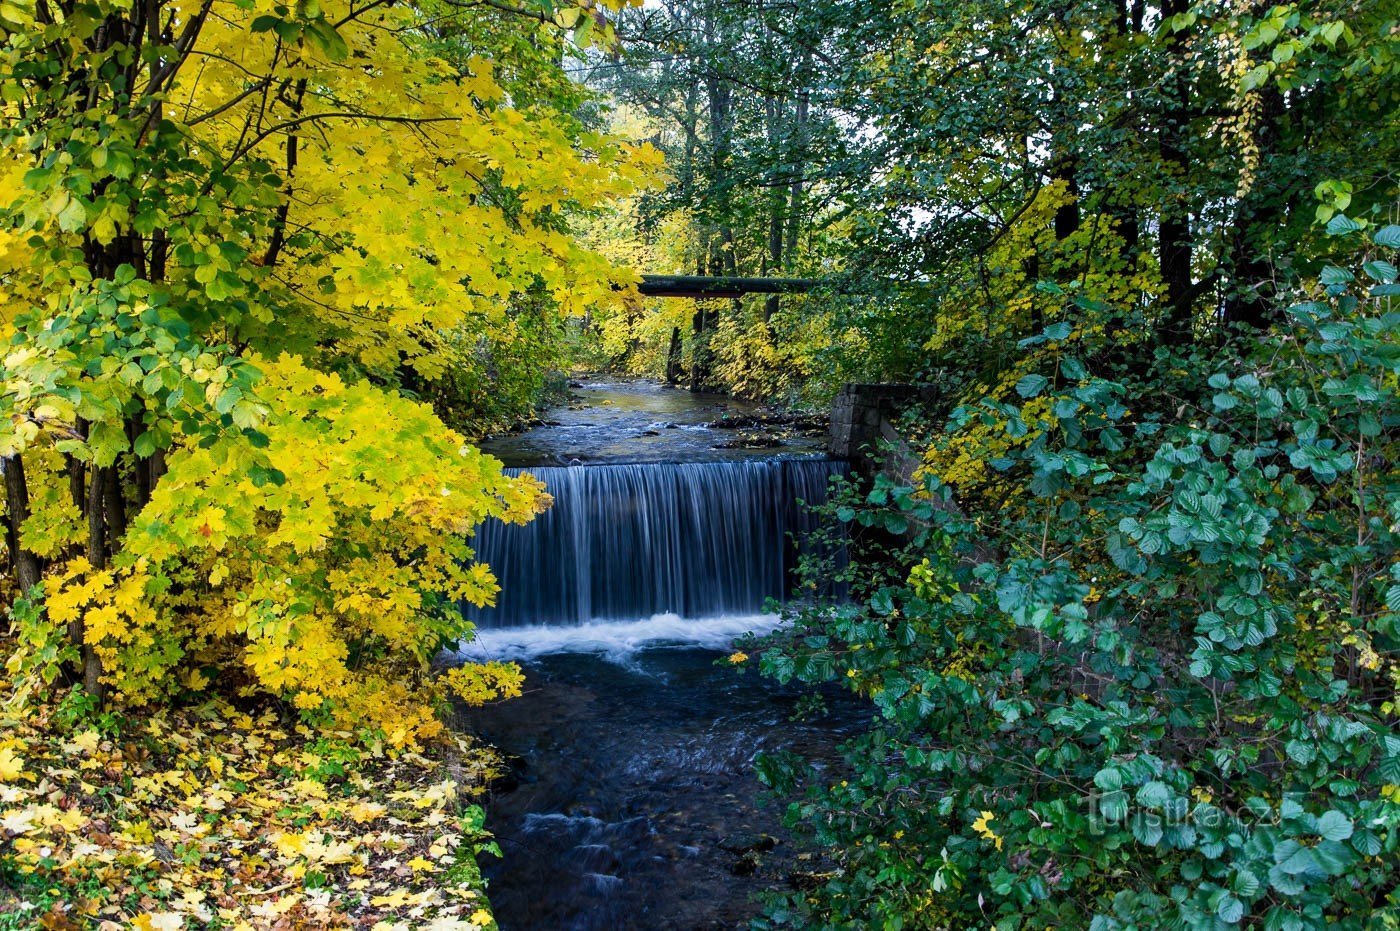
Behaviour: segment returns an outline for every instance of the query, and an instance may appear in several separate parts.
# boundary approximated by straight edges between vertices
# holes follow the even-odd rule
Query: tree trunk
[[[85,508],[86,496],[86,468],[81,461],[70,455],[65,455],[66,467],[69,483],[70,496],[75,507],[81,514]]]
[[[1263,169],[1277,142],[1277,125],[1284,115],[1285,101],[1277,86],[1271,82],[1260,89],[1261,109],[1258,123],[1252,135],[1259,162],[1253,182],[1241,199],[1237,209],[1229,264],[1230,278],[1224,312],[1225,323],[1261,329],[1271,325],[1278,313],[1273,284],[1273,270],[1268,252],[1269,237],[1284,221],[1282,205],[1290,201],[1290,192]]]
[[[24,547],[21,537],[22,525],[29,515],[29,499],[25,472],[22,457],[17,454],[3,457],[0,463],[4,473],[7,512],[6,531],[12,573],[22,593],[26,593],[40,583],[42,569],[38,556]]]
[[[94,570],[104,569],[107,563],[105,507],[106,489],[113,467],[101,467],[93,466],[88,484],[87,508],[88,528],[87,558]],[[69,624],[69,637],[81,653],[84,686],[86,693],[101,702],[103,694],[101,679],[102,671],[101,661],[92,646],[86,642],[84,621],[81,616]]]
[[[706,327],[709,317],[706,310],[706,301],[696,300],[693,305],[692,320],[692,358],[689,376],[689,390],[697,393],[707,385],[709,378],[709,348]],[[702,244],[696,265],[698,274],[704,276],[709,270],[709,259],[710,237],[706,235]]]
[[[773,168],[769,177],[770,187],[768,194],[768,247],[766,271],[778,276],[783,266],[784,250],[784,209],[786,197],[778,181],[784,159],[781,122],[782,104],[777,98],[770,96],[765,99],[765,110],[770,156],[773,160]],[[780,310],[780,297],[776,293],[766,297],[764,309],[764,322],[770,324],[772,317]]]
[[[672,386],[676,385],[680,380],[682,364],[682,340],[680,327],[672,327],[670,342],[667,353],[666,372],[666,383]]]
[[[1169,69],[1164,81],[1165,101],[1159,133],[1159,155],[1167,174],[1167,190],[1159,219],[1159,271],[1166,289],[1165,310],[1158,339],[1166,344],[1181,347],[1193,342],[1193,316],[1192,239],[1190,207],[1183,189],[1190,168],[1186,144],[1186,126],[1189,119],[1190,87],[1184,68],[1184,39],[1180,33],[1170,31],[1163,55]],[[1187,10],[1189,0],[1166,0],[1161,8],[1164,21]]]
[[[791,271],[797,256],[801,226],[801,213],[805,191],[804,186],[807,167],[807,142],[810,105],[810,92],[806,83],[811,79],[811,68],[812,56],[810,50],[805,50],[799,72],[799,87],[796,103],[789,161],[791,180],[789,187],[784,271]]]
[[[104,500],[105,516],[105,524],[107,540],[106,552],[110,555],[116,554],[120,549],[122,540],[126,531],[126,511],[119,469],[114,465],[105,470]]]

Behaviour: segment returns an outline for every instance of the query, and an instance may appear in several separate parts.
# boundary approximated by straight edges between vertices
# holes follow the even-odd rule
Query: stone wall
[[[898,384],[853,384],[844,385],[834,400],[831,412],[828,447],[833,456],[849,460],[856,472],[868,476],[874,474],[883,458],[883,471],[907,482],[920,461],[900,435],[896,424],[901,413],[912,404],[934,402],[937,394],[930,389]]]

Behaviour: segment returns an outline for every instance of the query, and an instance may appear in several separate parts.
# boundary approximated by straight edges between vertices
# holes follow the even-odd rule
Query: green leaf
[[[1093,782],[1098,788],[1105,791],[1114,791],[1122,788],[1123,784],[1122,772],[1113,768],[1102,768],[1096,773]]]
[[[1016,390],[1022,397],[1031,398],[1041,393],[1049,383],[1047,377],[1037,374],[1028,374],[1018,381],[1016,385]]]
[[[1336,841],[1324,840],[1315,847],[1311,848],[1314,861],[1326,875],[1339,876],[1346,872],[1348,868],[1355,859],[1355,854],[1351,849]]]
[[[1143,785],[1138,791],[1136,797],[1139,804],[1153,808],[1162,808],[1169,804],[1175,795],[1167,784],[1158,780],[1152,780]]]
[[[1326,839],[1332,841],[1343,841],[1351,837],[1353,833],[1353,822],[1339,811],[1329,810],[1317,819],[1317,833]]]
[[[1287,875],[1298,875],[1315,874],[1319,872],[1318,864],[1310,848],[1304,847],[1296,841],[1290,839],[1282,842],[1275,847],[1273,856],[1277,865]]]
[[[1273,70],[1268,62],[1254,67],[1241,79],[1240,88],[1246,92],[1254,90],[1266,83]]]
[[[1373,236],[1373,241],[1376,245],[1387,248],[1400,248],[1400,225],[1390,224],[1379,229]]]
[[[243,396],[242,392],[237,386],[232,386],[223,390],[218,396],[213,407],[218,414],[228,414]]]
[[[345,61],[349,56],[349,48],[345,41],[331,24],[323,20],[318,20],[307,24],[306,33],[328,58],[335,62]]]
[[[1365,262],[1362,269],[1374,280],[1383,284],[1393,282],[1400,274],[1395,265],[1389,262],[1378,260]]]
[[[1232,895],[1226,895],[1218,904],[1216,912],[1218,918],[1228,924],[1236,924],[1241,921],[1245,913],[1245,906],[1238,898]]]
[[[84,227],[87,220],[87,213],[85,207],[78,198],[69,196],[65,205],[58,213],[56,218],[60,228],[65,232],[80,232]]]
[[[1361,225],[1343,214],[1337,214],[1327,223],[1326,230],[1329,235],[1336,236],[1340,236],[1349,234],[1361,229]]]
[[[1258,877],[1248,870],[1241,869],[1235,875],[1231,887],[1235,893],[1247,899],[1253,899],[1258,895],[1262,885]]]
[[[1285,750],[1289,758],[1300,764],[1305,766],[1311,763],[1315,757],[1316,753],[1315,747],[1311,744],[1302,740],[1295,739],[1287,742]]]

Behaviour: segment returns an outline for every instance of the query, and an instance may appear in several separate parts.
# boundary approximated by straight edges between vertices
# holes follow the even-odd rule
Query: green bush
[[[807,928],[1391,928],[1400,926],[1400,740],[1395,703],[1400,644],[1400,403],[1400,314],[1395,307],[1397,225],[1369,233],[1333,223],[1337,243],[1357,243],[1355,271],[1332,265],[1273,330],[1181,357],[1167,355],[1113,380],[1093,374],[1094,362],[1065,356],[1063,328],[1025,343],[1041,374],[1020,379],[1016,403],[985,399],[955,410],[928,461],[976,433],[1000,436],[987,478],[950,489],[930,467],[907,489],[880,482],[839,516],[908,538],[894,570],[863,586],[852,606],[806,609],[764,655],[764,668],[781,679],[838,680],[874,701],[876,726],[848,745],[845,778],[772,759],[759,769],[777,788],[804,787],[789,813],[837,862],[817,888],[771,902],[768,923]]]

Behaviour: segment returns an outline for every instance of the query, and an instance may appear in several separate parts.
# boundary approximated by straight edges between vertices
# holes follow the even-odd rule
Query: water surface
[[[782,803],[767,798],[751,769],[757,752],[788,749],[819,759],[835,759],[837,742],[864,721],[864,710],[836,695],[832,710],[812,719],[793,721],[801,693],[729,666],[721,652],[682,646],[655,646],[631,653],[623,664],[598,654],[562,654],[538,657],[527,665],[527,694],[499,705],[466,712],[465,725],[514,759],[517,769],[488,806],[488,826],[497,836],[505,858],[482,860],[493,908],[503,931],[678,931],[743,928],[760,912],[757,898],[765,889],[789,888],[819,866],[796,851],[781,823]]]
[[[497,747],[512,761],[512,775],[493,787],[486,826],[501,842],[504,860],[483,862],[496,918],[504,931],[676,931],[746,927],[759,911],[758,894],[800,883],[818,865],[800,856],[781,824],[782,802],[767,798],[752,769],[759,752],[789,749],[819,760],[836,760],[836,745],[869,715],[844,692],[829,696],[831,713],[793,720],[803,696],[726,660],[736,637],[774,628],[773,601],[787,592],[798,547],[788,537],[812,525],[796,501],[820,499],[830,477],[844,467],[825,458],[820,437],[788,430],[779,412],[715,396],[697,395],[648,383],[596,380],[578,386],[572,404],[545,414],[545,425],[482,445],[510,465],[536,472],[557,498],[554,511],[525,528],[487,527],[475,545],[504,585],[499,609],[474,613],[481,635],[458,650],[465,659],[517,659],[527,675],[523,697],[462,713],[463,725]]]
[[[735,460],[774,456],[822,456],[825,449],[825,435],[819,430],[803,434],[785,428],[759,425],[738,430],[714,426],[727,420],[747,423],[754,419],[778,416],[780,412],[770,407],[713,394],[695,393],[644,380],[592,378],[572,383],[570,403],[546,411],[543,424],[519,433],[491,438],[482,443],[482,449],[511,466],[567,465],[600,462],[682,462]],[[743,446],[748,441],[777,442],[777,446]]]

